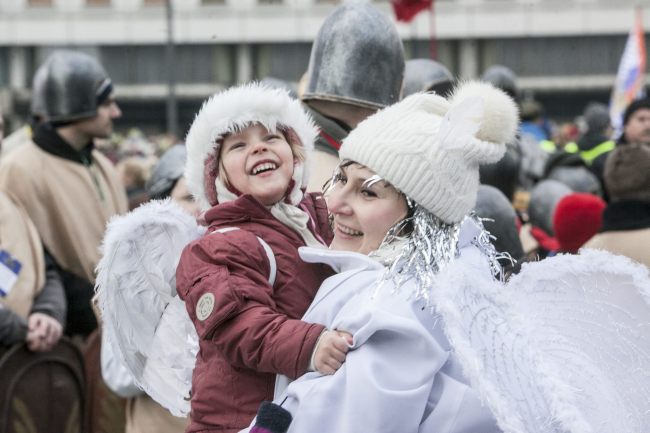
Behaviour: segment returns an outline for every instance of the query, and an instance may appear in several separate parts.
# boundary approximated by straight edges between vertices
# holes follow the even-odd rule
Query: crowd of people
[[[295,97],[274,82],[240,84],[207,98],[182,143],[130,133],[118,148],[105,146],[121,113],[110,78],[96,58],[76,51],[59,50],[46,59],[34,75],[30,126],[0,159],[0,369],[9,368],[17,347],[34,355],[57,352],[63,344],[85,355],[86,388],[60,391],[78,394],[78,403],[58,418],[31,422],[47,431],[138,432],[448,432],[642,432],[650,430],[650,276],[650,99],[635,100],[626,109],[620,137],[614,137],[606,105],[589,103],[578,124],[552,128],[540,104],[519,94],[515,73],[501,64],[487,69],[478,80],[461,82],[441,63],[427,59],[407,60],[394,24],[371,4],[352,2],[337,7],[322,24],[314,43],[304,86]],[[549,316],[535,293],[525,299],[512,293],[527,284],[585,314],[579,323],[542,330],[530,324]],[[610,325],[617,330],[620,375],[607,375],[614,362],[589,351],[604,351]],[[548,341],[574,343],[570,358],[542,348]],[[3,387],[11,397],[35,391],[15,385]],[[584,296],[577,300],[566,282],[574,280]],[[521,351],[516,341],[539,345],[540,350]],[[15,405],[0,417],[19,418]],[[58,370],[48,379],[53,383],[68,373]],[[603,303],[601,294],[621,290]],[[595,320],[592,311],[611,314]],[[561,358],[566,375],[555,368]],[[577,336],[589,331],[589,343]],[[4,130],[0,115],[0,147]]]

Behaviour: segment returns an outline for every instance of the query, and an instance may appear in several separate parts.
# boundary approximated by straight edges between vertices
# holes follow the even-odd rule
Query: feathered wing
[[[96,291],[103,322],[103,330],[111,343],[113,352],[124,364],[133,376],[136,383],[150,396],[177,416],[185,416],[189,411],[189,392],[191,388],[191,376],[198,347],[198,337],[183,303],[176,294],[175,272],[183,247],[204,233],[204,229],[198,226],[193,218],[170,200],[152,202],[138,208],[127,215],[112,219],[108,225],[102,247],[103,254],[97,269]]]
[[[445,323],[447,333],[470,381],[493,412],[501,428],[507,433],[602,433],[616,431],[639,433],[650,431],[650,279],[647,268],[622,257],[599,251],[583,250],[580,255],[555,257],[527,265],[504,286],[451,266],[445,271],[435,292],[437,308]]]

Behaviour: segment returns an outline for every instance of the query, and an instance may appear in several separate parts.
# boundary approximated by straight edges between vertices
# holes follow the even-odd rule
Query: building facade
[[[20,125],[28,114],[31,80],[34,70],[51,51],[60,48],[79,49],[99,57],[116,84],[116,94],[125,114],[118,127],[138,126],[154,131],[165,129],[165,101],[168,95],[171,69],[178,106],[181,133],[187,128],[202,99],[224,86],[270,76],[297,83],[307,68],[311,44],[323,20],[339,1],[335,0],[172,0],[173,60],[167,63],[168,20],[165,0],[0,0],[0,101],[12,129]],[[633,24],[635,6],[650,6],[650,0],[436,0],[434,15],[422,12],[410,24],[397,23],[408,58],[430,57],[431,37],[435,33],[435,51],[438,59],[460,78],[475,78],[491,64],[505,64],[518,74],[520,88],[543,103],[549,115],[567,118],[578,114],[590,99],[607,102],[628,32]],[[390,1],[373,1],[386,15],[393,16]]]

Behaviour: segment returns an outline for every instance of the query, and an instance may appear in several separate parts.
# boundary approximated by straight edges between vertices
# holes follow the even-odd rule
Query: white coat
[[[289,384],[286,378],[278,377],[275,402],[291,412],[293,419],[289,432],[355,433],[363,431],[375,433],[439,433],[500,432],[489,409],[484,407],[464,376],[444,333],[442,325],[429,308],[423,308],[423,301],[414,298],[410,281],[397,289],[388,282],[376,289],[385,269],[381,264],[364,255],[349,252],[329,251],[301,248],[300,253],[304,261],[328,263],[338,273],[325,280],[303,320],[350,332],[355,338],[343,366],[331,377],[312,372]],[[490,275],[487,260],[471,242],[479,231],[471,220],[466,220],[461,231],[461,258],[470,269]]]

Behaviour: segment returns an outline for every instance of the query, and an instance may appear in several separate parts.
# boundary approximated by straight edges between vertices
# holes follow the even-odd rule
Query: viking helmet
[[[34,86],[31,106],[32,114],[43,116],[52,123],[67,123],[92,117],[97,114],[97,108],[110,94],[112,90],[112,83],[104,69],[97,60],[86,54],[73,51],[64,50],[53,53],[37,71],[34,77]]]
[[[149,196],[153,199],[161,199],[169,196],[179,178],[183,176],[185,168],[187,151],[183,144],[178,144],[173,146],[163,154],[154,167],[151,176],[148,181],[146,187]]]
[[[495,238],[493,241],[495,248],[498,252],[507,252],[514,260],[519,260],[524,257],[524,252],[518,232],[517,223],[517,216],[511,203],[505,195],[496,188],[489,185],[480,185],[478,190],[475,211],[478,216],[485,219],[483,223],[485,227]]]
[[[309,69],[309,78],[307,87],[302,100],[321,100],[338,102],[373,109],[379,109],[399,101],[404,71],[404,56],[402,43],[393,23],[375,7],[367,3],[359,2],[351,2],[339,6],[328,16],[320,29],[312,47]]]
[[[407,61],[405,65],[403,98],[417,92],[428,91],[432,91],[442,96],[446,96],[452,90],[454,79],[449,70],[442,64],[436,61],[428,59],[412,59]]]
[[[528,212],[531,224],[542,229],[549,235],[553,236],[553,216],[557,205],[563,197],[572,193],[572,190],[567,186],[556,180],[547,179],[541,181],[532,188]]]
[[[518,91],[516,83],[517,78],[514,72],[508,67],[501,65],[493,65],[486,70],[481,77],[482,80],[490,83],[496,87],[501,89],[515,99],[517,98]]]
[[[515,191],[519,183],[519,177],[521,166],[521,162],[522,156],[519,147],[519,143],[516,139],[513,143],[509,143],[506,148],[506,152],[502,158],[495,163],[482,165],[479,167],[480,179],[482,184],[490,185],[498,189],[511,201],[514,199]]]

